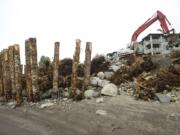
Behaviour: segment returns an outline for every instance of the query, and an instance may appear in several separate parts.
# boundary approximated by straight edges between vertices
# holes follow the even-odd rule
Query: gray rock
[[[111,79],[114,73],[113,72],[109,72],[108,71],[104,72],[104,74],[106,79]]]
[[[45,102],[47,103],[43,103],[38,107],[41,109],[49,107],[54,105],[54,103],[50,102]]]
[[[10,109],[15,109],[16,107],[16,102],[11,102],[7,103],[8,107],[12,108]]]
[[[84,93],[85,98],[89,99],[94,98],[96,98],[100,96],[100,92],[93,90],[86,90]]]
[[[91,77],[90,82],[91,85],[94,86],[98,86],[98,84],[100,80],[98,77]]]
[[[84,93],[85,98],[89,99],[93,98],[93,96],[94,90],[86,90]]]
[[[155,95],[161,103],[170,103],[171,99],[171,97],[170,96],[159,93],[156,93]]]
[[[102,98],[97,98],[96,101],[96,103],[103,103],[104,101],[105,100],[101,97]]]
[[[107,112],[104,110],[97,110],[96,113],[98,115],[107,115]]]
[[[117,86],[111,83],[106,85],[105,85],[101,91],[101,94],[109,96],[117,96],[118,92],[118,90]]]
[[[94,86],[104,87],[106,85],[110,83],[110,81],[106,80],[101,80],[100,78],[96,77],[91,77],[90,82],[91,85]]]
[[[120,67],[116,65],[113,65],[109,68],[115,72],[120,68]]]
[[[103,72],[99,72],[97,75],[100,79],[104,79],[105,75]]]
[[[63,91],[63,97],[66,98],[70,97],[70,95],[68,91]]]

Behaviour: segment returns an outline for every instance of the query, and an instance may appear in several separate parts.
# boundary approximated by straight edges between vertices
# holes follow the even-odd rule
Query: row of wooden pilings
[[[22,103],[22,82],[23,66],[20,61],[20,48],[18,44],[14,44],[16,45],[9,46],[8,49],[5,49],[0,52],[0,97],[4,97],[4,98],[6,102],[10,100],[16,100],[18,106]],[[30,38],[26,40],[25,41],[25,60],[24,71],[26,84],[27,98],[29,102],[36,102],[40,101],[41,97],[38,84],[38,70],[37,49],[36,38]],[[60,42],[55,42],[54,49],[53,71],[53,84],[52,97],[57,98],[58,98],[58,85],[60,58],[59,59],[60,53],[59,55],[60,49]],[[77,38],[76,43],[75,51],[73,57],[72,73],[71,82],[71,94],[72,96],[76,96],[77,84],[77,70],[79,62],[80,56],[81,41]],[[84,69],[84,81],[82,89],[82,93],[87,87],[89,83],[90,79],[91,61],[92,43],[90,42],[86,42],[85,56]]]

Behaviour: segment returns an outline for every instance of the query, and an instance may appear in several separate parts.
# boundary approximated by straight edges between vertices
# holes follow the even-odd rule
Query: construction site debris
[[[137,76],[144,72],[148,72],[154,69],[155,67],[155,65],[154,65],[150,56],[144,56],[142,57],[131,58],[127,58],[126,57],[127,61],[126,65],[119,67],[121,68],[117,70],[112,77],[111,81],[116,84],[119,85],[122,83],[129,81],[132,81],[134,77],[139,77]],[[134,56],[130,55],[133,57],[136,57]],[[133,59],[135,60],[132,60]]]

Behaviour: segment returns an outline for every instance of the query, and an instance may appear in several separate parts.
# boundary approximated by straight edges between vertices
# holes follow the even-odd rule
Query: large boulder
[[[102,88],[101,93],[102,95],[113,96],[117,96],[118,92],[117,86],[111,83],[106,85]]]

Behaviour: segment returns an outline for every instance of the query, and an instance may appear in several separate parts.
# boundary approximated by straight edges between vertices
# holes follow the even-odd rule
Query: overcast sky
[[[175,28],[178,33],[180,32],[180,0],[0,0],[0,50],[9,46],[15,43],[20,44],[22,64],[24,61],[24,41],[30,37],[37,37],[38,55],[39,58],[42,54],[53,58],[54,42],[59,41],[61,45],[60,48],[60,58],[68,57],[72,57],[75,46],[75,39],[79,38],[82,42],[81,56],[81,60],[83,59],[84,55],[85,42],[90,41],[93,43],[93,56],[96,54],[103,54],[124,48],[131,40],[132,35],[135,30],[158,10],[162,11],[167,17],[171,23],[173,28]],[[137,40],[139,40],[148,33],[155,33],[160,27],[159,22],[157,21],[140,35]]]

